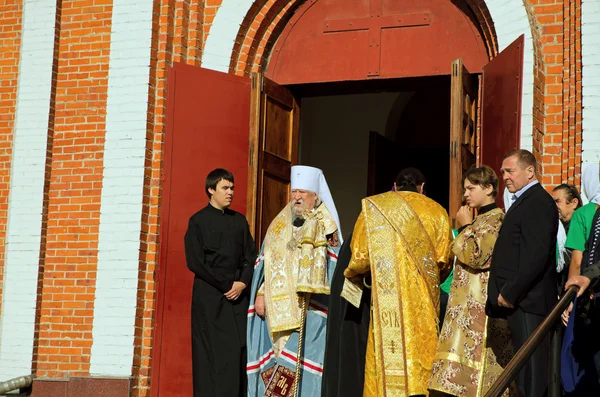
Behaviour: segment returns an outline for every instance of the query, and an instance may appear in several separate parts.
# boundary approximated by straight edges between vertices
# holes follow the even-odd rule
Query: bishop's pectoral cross
[[[368,30],[369,44],[367,66],[368,64],[368,76],[378,76],[380,72],[381,50],[381,35],[383,29],[416,27],[421,26],[427,26],[431,24],[432,17],[430,12],[425,12],[405,14],[387,15],[382,15],[382,0],[370,0],[370,17],[330,20],[325,20],[324,33],[345,32]]]

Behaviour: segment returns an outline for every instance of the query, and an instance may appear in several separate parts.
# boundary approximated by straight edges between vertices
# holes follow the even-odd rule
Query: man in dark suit
[[[536,176],[536,160],[532,153],[526,150],[516,150],[505,155],[502,165],[501,171],[506,187],[511,194],[512,204],[507,212],[493,252],[488,290],[487,314],[492,317],[506,317],[512,332],[512,340],[516,352],[549,313],[557,301],[556,288],[556,238],[558,226],[558,213],[552,197],[538,182]],[[550,338],[546,337],[517,376],[517,384],[524,397],[537,397],[546,396],[549,382],[549,366]]]

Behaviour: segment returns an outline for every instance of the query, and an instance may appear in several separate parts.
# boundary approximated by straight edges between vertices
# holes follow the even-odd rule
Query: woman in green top
[[[581,265],[586,243],[589,237],[594,217],[596,212],[600,206],[600,164],[589,164],[584,170],[582,176],[582,183],[584,193],[590,202],[574,212],[569,229],[566,242],[565,247],[572,250],[572,257],[569,269],[569,278],[581,275]],[[572,304],[563,312],[562,319],[566,326],[573,306]]]
[[[580,275],[582,269],[580,269],[586,242],[590,234],[593,219],[596,212],[600,205],[600,177],[599,172],[600,168],[599,164],[590,164],[583,170],[582,180],[583,190],[589,201],[589,203],[575,211],[572,217],[565,245],[566,248],[572,250],[572,257],[569,269],[569,277]]]

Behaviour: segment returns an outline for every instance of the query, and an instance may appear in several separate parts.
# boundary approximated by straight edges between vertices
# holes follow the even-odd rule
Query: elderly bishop
[[[291,170],[291,201],[276,217],[269,226],[256,266],[252,283],[247,335],[248,353],[248,397],[274,396],[320,396],[325,346],[328,297],[330,289],[330,280],[336,265],[341,236],[338,215],[323,173],[320,169],[304,166],[294,166]]]

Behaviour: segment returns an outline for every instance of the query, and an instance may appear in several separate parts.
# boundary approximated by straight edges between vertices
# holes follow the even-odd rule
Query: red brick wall
[[[167,75],[168,68],[175,62],[181,62],[199,66],[204,38],[202,21],[207,18],[203,2],[198,0],[178,1],[174,4],[165,0],[156,0],[154,4],[154,16],[153,24],[147,134],[146,159],[140,257],[139,284],[138,288],[133,370],[133,397],[149,396],[152,361],[152,344],[154,332],[154,319],[156,304],[156,284],[154,276],[158,261],[158,236],[161,189],[161,170],[165,127]]]
[[[36,354],[34,368],[37,376],[62,377],[88,375],[92,341],[92,328],[98,241],[109,58],[112,0],[90,0],[82,1],[64,0],[58,3],[56,47],[53,80],[49,134],[52,138],[49,150],[50,172],[47,187],[47,225],[41,238],[46,241],[40,284],[41,301],[37,327],[39,333],[35,343]]]
[[[563,182],[580,183],[581,143],[582,131],[581,58],[581,0],[566,2],[558,0],[529,0],[527,6],[532,24],[535,49],[534,145],[536,155],[541,162],[542,183],[549,189]]]
[[[3,55],[0,61],[0,316],[2,312],[2,298],[6,240],[8,207],[10,180],[13,131],[15,124],[16,101],[17,95],[17,84],[21,39],[22,10],[23,12],[22,0],[5,0],[0,6],[0,51]]]
[[[43,227],[37,330],[35,346],[34,368],[38,376],[64,377],[68,375],[89,375],[102,172],[112,0],[58,1],[56,46],[49,128],[48,172]],[[147,134],[146,163],[133,375],[135,396],[147,396],[149,391],[156,287],[154,277],[157,264],[162,146],[165,131],[166,77],[168,67],[176,61],[199,66],[203,47],[221,0],[155,0]],[[581,0],[572,3],[553,0],[528,0],[526,7],[532,23],[535,57],[534,132],[534,150],[542,163],[543,182],[550,187],[564,181],[579,183],[581,152]],[[0,169],[0,289],[2,283],[11,151],[16,96],[22,7],[21,0],[6,0],[0,7],[0,47],[4,56],[0,61],[0,161],[3,165]],[[248,13],[239,31],[230,65],[230,73],[246,75],[265,66],[272,45],[301,1],[258,0]],[[491,18],[483,1],[467,0],[479,23],[491,57],[498,51]]]

